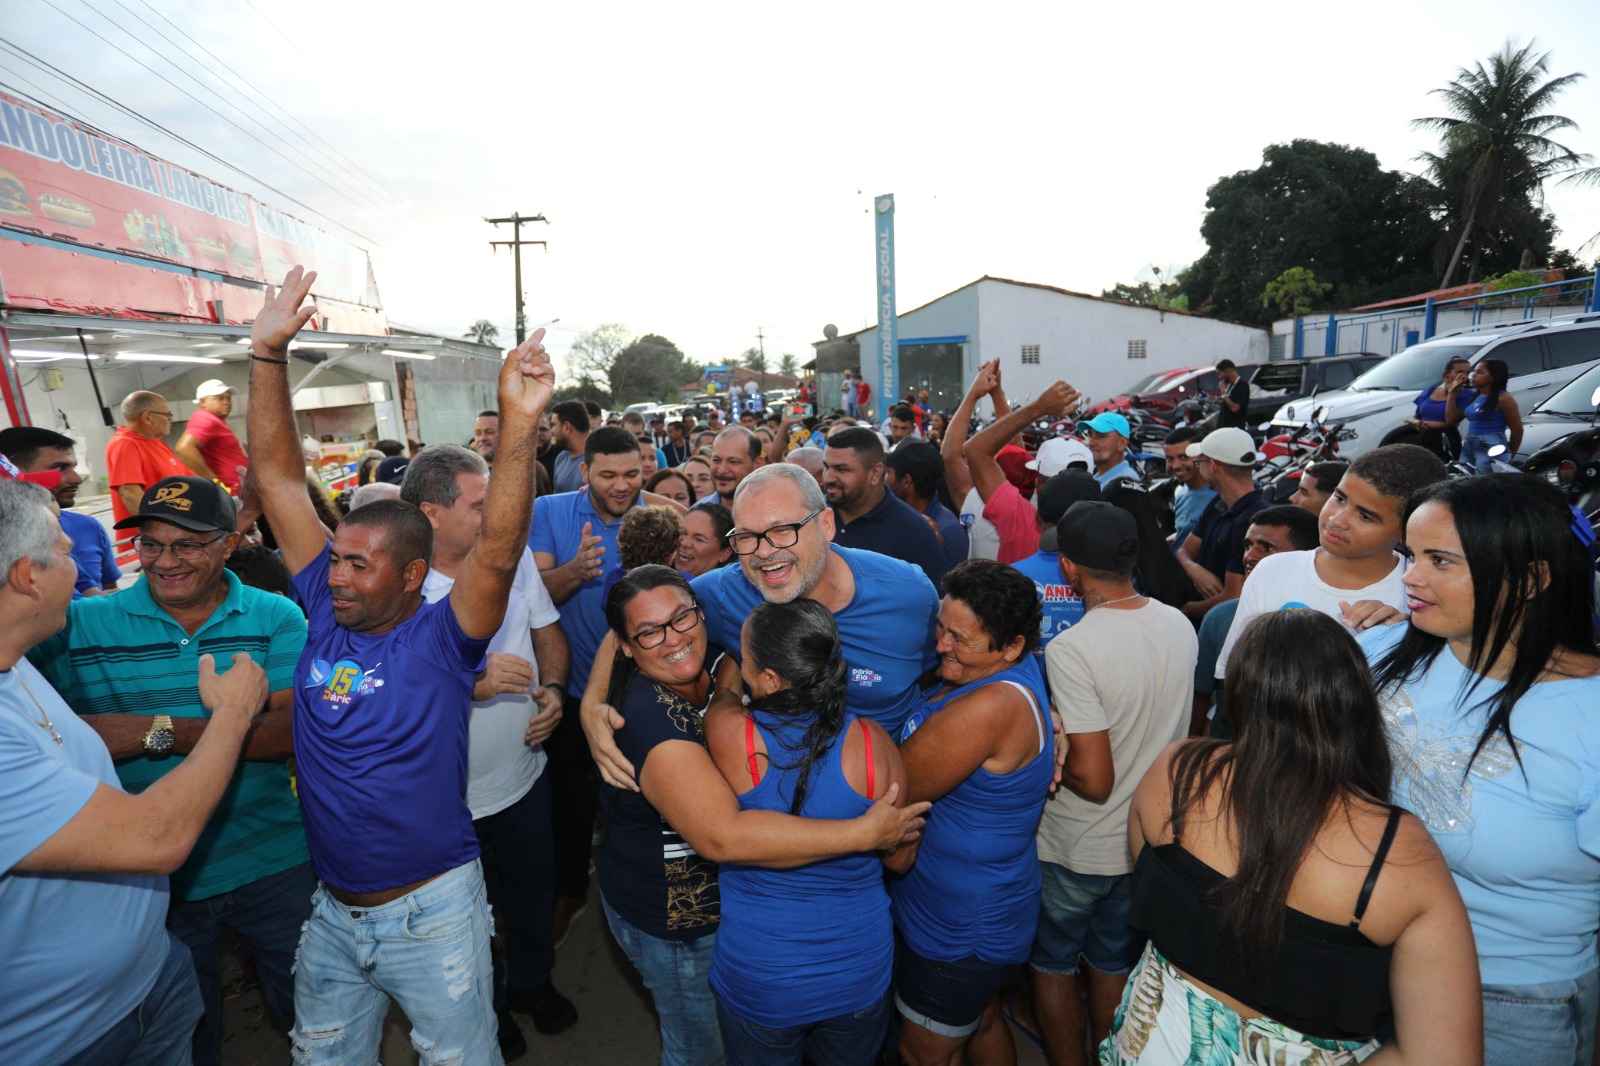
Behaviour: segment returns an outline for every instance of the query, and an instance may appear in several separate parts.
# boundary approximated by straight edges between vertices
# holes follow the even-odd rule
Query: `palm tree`
[[[1551,139],[1553,134],[1578,128],[1570,118],[1544,112],[1557,96],[1586,75],[1574,73],[1542,81],[1548,72],[1549,52],[1535,53],[1536,41],[1518,47],[1511,40],[1485,64],[1479,62],[1471,69],[1461,68],[1450,84],[1432,92],[1441,97],[1450,115],[1415,119],[1412,126],[1441,134],[1441,152],[1421,154],[1433,183],[1450,197],[1460,231],[1439,287],[1448,288],[1474,228],[1493,232],[1504,219],[1542,200],[1544,179],[1580,166],[1587,158]]]
[[[780,358],[778,365],[778,373],[791,377],[796,376],[798,369],[798,360],[796,356],[789,353],[785,353]]]
[[[498,334],[498,329],[491,321],[484,319],[480,319],[475,322],[462,337],[472,339],[478,344],[489,345],[493,344]]]

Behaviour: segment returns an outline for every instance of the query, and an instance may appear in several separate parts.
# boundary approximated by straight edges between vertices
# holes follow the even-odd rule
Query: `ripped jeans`
[[[348,908],[320,885],[313,897],[311,917],[302,936],[295,967],[295,1024],[291,1038],[295,1066],[377,1061],[389,998],[399,1004],[412,1024],[411,1039],[423,1066],[502,1064],[493,1005],[490,936],[492,926],[480,864],[477,860],[442,875],[408,895],[371,909]]]

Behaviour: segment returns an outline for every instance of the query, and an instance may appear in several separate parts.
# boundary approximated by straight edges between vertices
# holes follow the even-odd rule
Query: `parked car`
[[[1247,424],[1253,427],[1272,418],[1283,404],[1347,388],[1360,375],[1382,363],[1386,357],[1374,353],[1364,352],[1318,356],[1239,367],[1250,386]]]
[[[1529,412],[1600,358],[1600,314],[1588,313],[1535,322],[1495,323],[1430,339],[1390,357],[1353,381],[1347,389],[1285,404],[1271,417],[1274,425],[1288,428],[1305,423],[1314,407],[1327,406],[1326,420],[1341,422],[1355,434],[1341,446],[1347,458],[1372,450],[1414,414],[1414,402],[1420,392],[1439,383],[1445,366],[1454,358],[1466,358],[1475,363],[1486,357],[1505,360],[1510,373],[1509,390],[1523,412]]]
[[[1161,391],[1164,383],[1184,376],[1203,373],[1212,369],[1208,366],[1174,368],[1145,375],[1123,392],[1087,407],[1086,411],[1090,416],[1107,411],[1124,411],[1133,405],[1133,399],[1142,394]]]
[[[1215,398],[1220,388],[1220,382],[1213,366],[1196,366],[1183,369],[1164,379],[1157,381],[1150,388],[1129,394],[1129,406],[1163,412],[1175,410],[1180,403],[1198,396]]]
[[[1524,434],[1520,451],[1527,456],[1522,468],[1529,474],[1547,479],[1574,497],[1573,502],[1588,513],[1600,508],[1600,363],[1596,363],[1524,416]]]

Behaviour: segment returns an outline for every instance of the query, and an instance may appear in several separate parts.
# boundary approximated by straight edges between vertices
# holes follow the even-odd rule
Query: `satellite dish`
[[[824,326],[822,330],[823,335],[828,341],[832,341],[836,339],[838,334],[838,329],[834,324],[830,323]]]

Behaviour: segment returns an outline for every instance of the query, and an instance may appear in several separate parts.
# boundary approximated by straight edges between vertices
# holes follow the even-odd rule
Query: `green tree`
[[[1154,285],[1147,281],[1134,284],[1118,283],[1109,289],[1102,290],[1101,297],[1144,306],[1154,306],[1158,300],[1158,294]]]
[[[1439,230],[1424,183],[1410,175],[1382,169],[1373,153],[1358,148],[1309,140],[1267,146],[1260,167],[1221,178],[1208,189],[1207,212],[1200,230],[1209,248],[1182,276],[1179,288],[1193,310],[1228,318],[1265,324],[1272,315],[1259,300],[1268,282],[1293,267],[1303,266],[1332,287],[1335,301],[1348,305],[1412,293],[1432,285],[1432,251]]]
[[[698,379],[704,371],[700,366],[686,358],[673,342],[659,335],[647,334],[627,344],[616,356],[609,374],[612,402],[619,406],[640,402],[672,402],[677,399],[679,388]]]
[[[1276,278],[1268,282],[1260,299],[1263,306],[1276,307],[1284,316],[1298,316],[1314,310],[1332,288],[1331,284],[1318,282],[1313,272],[1303,267],[1294,267],[1285,271]]]
[[[498,328],[490,321],[486,319],[479,319],[462,336],[479,344],[492,345],[496,340],[498,333]]]
[[[790,353],[785,353],[780,358],[778,364],[778,373],[788,376],[796,376],[799,371],[799,362],[797,357]]]
[[[738,361],[749,369],[758,373],[765,373],[767,369],[767,362],[763,352],[758,348],[752,347],[744,351]]]
[[[577,336],[568,353],[568,363],[574,375],[581,380],[587,378],[598,388],[608,393],[613,389],[611,374],[618,355],[630,343],[630,333],[627,327],[619,323],[608,323]],[[604,404],[609,400],[596,400]]]
[[[1438,287],[1448,288],[1475,233],[1482,233],[1472,261],[1480,262],[1482,248],[1509,229],[1539,232],[1544,180],[1581,166],[1588,159],[1552,139],[1553,135],[1578,128],[1570,118],[1547,112],[1559,95],[1586,75],[1577,72],[1548,79],[1550,53],[1535,51],[1536,41],[1518,47],[1510,40],[1487,63],[1459,69],[1451,83],[1432,92],[1442,100],[1448,115],[1415,119],[1412,126],[1441,134],[1440,151],[1423,153],[1427,176],[1447,205],[1448,234],[1454,245]]]

